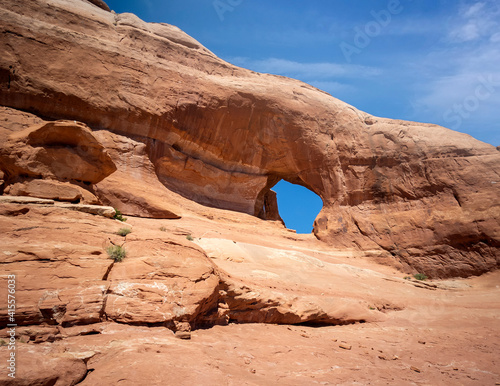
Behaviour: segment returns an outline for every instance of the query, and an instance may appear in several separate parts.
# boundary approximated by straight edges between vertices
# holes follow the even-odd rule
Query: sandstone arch
[[[496,148],[465,135],[438,126],[373,117],[313,87],[295,80],[244,70],[225,62],[175,27],[162,24],[148,24],[129,14],[118,16],[95,7],[93,17],[82,19],[71,3],[63,1],[48,14],[42,2],[33,2],[28,22],[14,2],[1,3],[5,10],[0,17],[2,32],[0,66],[1,79],[0,104],[52,119],[69,119],[84,122],[93,129],[109,131],[143,143],[160,181],[168,188],[204,204],[258,215],[268,188],[276,176],[297,179],[324,199],[324,207],[315,224],[315,235],[325,242],[364,249],[378,249],[387,259],[435,277],[479,274],[500,267],[500,193],[498,188],[500,155]],[[57,28],[45,28],[47,21],[57,24]],[[30,24],[40,26],[34,37]]]

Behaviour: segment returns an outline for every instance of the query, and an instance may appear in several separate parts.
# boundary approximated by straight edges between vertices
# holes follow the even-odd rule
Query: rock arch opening
[[[272,189],[276,193],[277,205],[279,210],[279,214],[284,223],[287,228],[296,230],[300,234],[307,234],[312,232],[314,222],[323,206],[323,201],[317,194],[303,186],[291,183],[281,179]]]

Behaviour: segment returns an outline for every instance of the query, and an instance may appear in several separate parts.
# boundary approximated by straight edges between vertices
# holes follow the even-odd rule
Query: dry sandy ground
[[[274,224],[220,210],[206,216],[184,218],[179,220],[158,220],[130,218],[125,225],[133,228],[129,241],[160,238],[164,235],[192,236],[195,244],[203,248],[216,266],[232,278],[243,282],[263,297],[277,296],[293,309],[305,299],[321,306],[339,301],[346,314],[357,313],[360,306],[367,315],[366,322],[335,326],[282,325],[266,324],[231,324],[192,331],[190,340],[177,339],[173,332],[163,327],[149,327],[105,322],[59,329],[63,338],[52,342],[18,342],[17,379],[10,383],[3,368],[0,372],[0,385],[50,384],[51,373],[70,374],[60,378],[56,385],[72,384],[72,374],[81,373],[85,376],[80,385],[352,385],[500,385],[500,271],[478,277],[421,283],[402,279],[406,274],[389,265],[382,265],[353,250],[337,250],[317,241],[310,235],[297,235]],[[109,231],[124,224],[90,215],[53,210],[38,213],[32,209],[28,218],[2,216],[3,239],[9,246],[13,239],[28,244],[39,238],[52,242],[50,234],[11,232],[9,226],[27,221],[34,226],[60,228],[67,227],[70,217],[74,245],[109,237]],[[6,363],[7,347],[0,347],[1,363]],[[79,239],[80,229],[85,229],[86,237]]]

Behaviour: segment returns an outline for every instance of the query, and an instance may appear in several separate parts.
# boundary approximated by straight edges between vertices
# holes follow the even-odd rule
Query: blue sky
[[[196,39],[221,58],[236,65],[257,71],[288,76],[307,82],[360,109],[374,115],[392,118],[434,123],[469,134],[478,139],[496,146],[500,144],[500,2],[496,0],[307,0],[108,0],[107,4],[116,12],[133,12],[145,21],[170,23],[177,26]],[[308,223],[306,232],[311,231]]]

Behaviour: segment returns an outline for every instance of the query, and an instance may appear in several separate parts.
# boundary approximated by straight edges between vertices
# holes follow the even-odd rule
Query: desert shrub
[[[115,214],[113,218],[120,221],[124,222],[128,219],[127,218],[123,216],[122,212],[116,209],[115,210]]]
[[[122,228],[116,233],[119,235],[124,237],[131,233],[133,231],[129,228]]]
[[[190,234],[186,236],[186,239],[190,241],[193,241],[194,239]]]
[[[425,274],[419,273],[418,273],[414,275],[414,278],[417,280],[423,281],[427,279],[428,278]]]
[[[159,231],[165,232],[166,230],[167,229],[163,226],[159,228],[161,230]]]
[[[121,262],[126,256],[126,252],[124,247],[122,246],[116,245],[112,245],[108,247],[107,247],[106,251],[107,251],[109,257],[113,259],[116,262]]]

